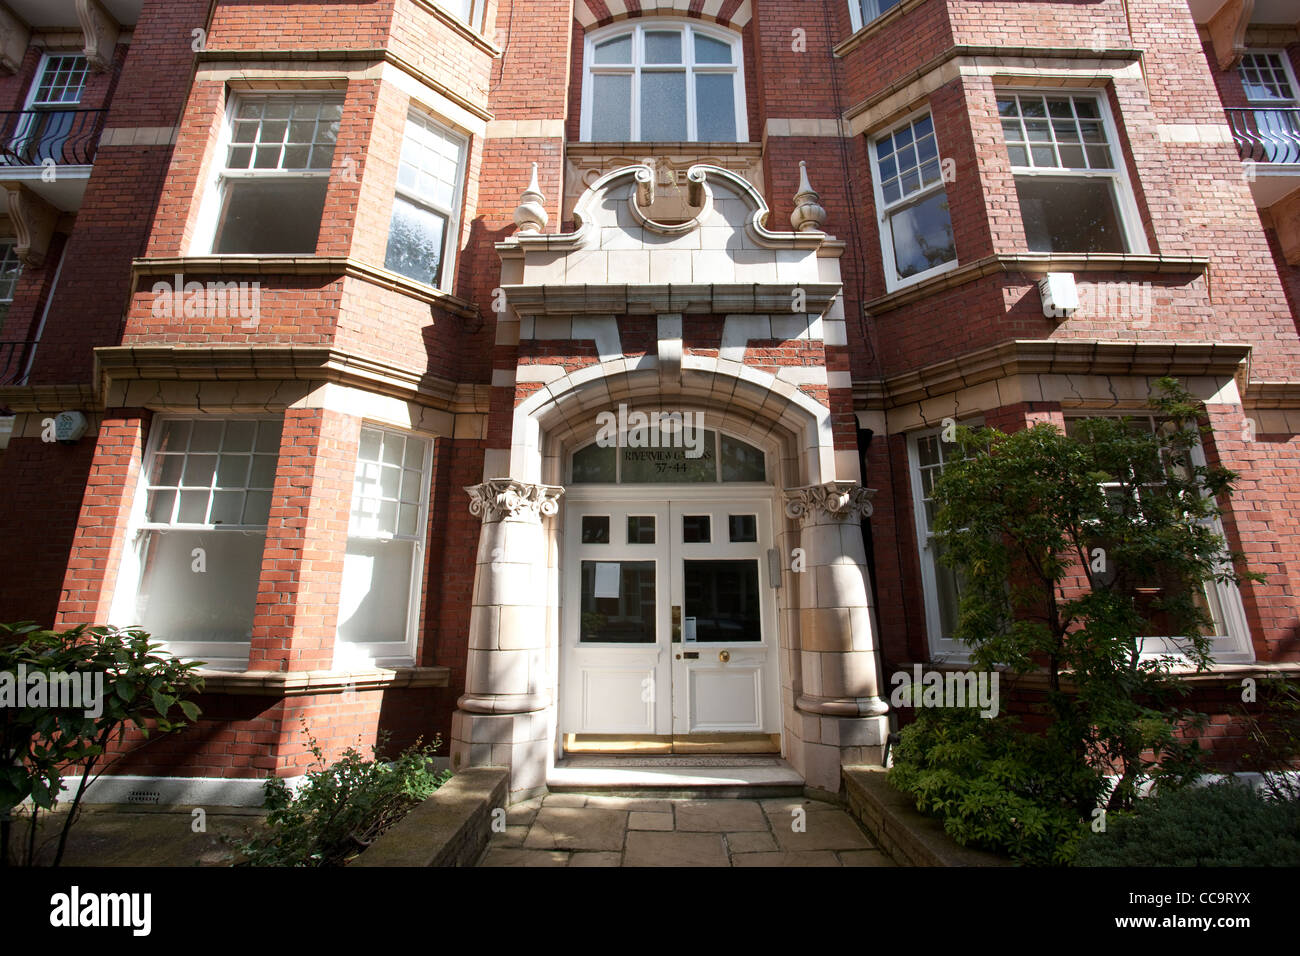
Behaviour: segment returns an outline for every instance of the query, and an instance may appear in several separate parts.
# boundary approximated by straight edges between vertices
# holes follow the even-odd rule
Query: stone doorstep
[[[502,768],[471,768],[457,774],[387,831],[349,865],[356,867],[407,867],[474,866],[482,856],[491,836],[492,811],[506,805],[509,772]]]
[[[782,760],[759,766],[638,766],[618,767],[562,766],[553,768],[547,776],[547,787],[552,794],[568,793],[634,797],[656,797],[662,799],[754,799],[803,796],[804,782],[797,772]]]
[[[1015,865],[1004,858],[991,853],[961,846],[944,832],[941,820],[920,814],[906,795],[894,789],[888,782],[885,769],[875,767],[844,767],[842,773],[845,788],[846,810],[861,823],[881,850],[902,865],[945,867],[967,866],[998,867]]]

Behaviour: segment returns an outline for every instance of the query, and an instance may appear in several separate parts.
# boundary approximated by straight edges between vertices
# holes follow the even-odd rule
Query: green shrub
[[[1101,779],[1044,738],[1018,730],[1014,718],[982,719],[975,710],[955,709],[919,710],[917,720],[902,731],[889,775],[891,785],[914,798],[918,811],[943,818],[945,831],[960,844],[1001,853],[1026,865],[1058,865],[1068,863],[1088,827],[1085,818],[1095,805],[1101,790]]]
[[[326,765],[321,747],[308,734],[309,748],[317,763],[296,792],[275,776],[265,781],[268,833],[237,845],[246,858],[241,865],[262,866],[343,866],[370,845],[376,837],[425,799],[452,775],[448,771],[433,771],[431,760],[441,742],[437,736],[430,746],[418,740],[389,764],[378,759],[386,743],[386,736],[371,748],[372,760],[350,746],[335,763]]]
[[[1232,780],[1210,786],[1177,789],[1139,802],[1133,813],[1110,818],[1105,832],[1088,834],[1073,862],[1078,866],[1140,867],[1145,866],[1300,866],[1300,801],[1272,799]]]

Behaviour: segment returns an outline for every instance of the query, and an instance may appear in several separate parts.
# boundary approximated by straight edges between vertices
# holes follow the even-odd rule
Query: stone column
[[[802,679],[795,696],[796,721],[795,732],[800,741],[790,751],[809,785],[834,792],[840,788],[840,764],[879,763],[887,733],[887,702],[881,698],[875,626],[860,520],[872,513],[871,498],[875,491],[847,481],[836,481],[787,491],[786,516],[798,522],[803,565],[793,562],[798,598],[799,649]]]
[[[502,478],[467,487],[471,513],[482,517],[471,611],[465,693],[459,700],[452,727],[452,764],[454,771],[473,766],[509,766],[512,792],[543,787],[550,744],[551,678],[547,663],[547,632],[550,568],[543,519],[557,513],[562,488]]]

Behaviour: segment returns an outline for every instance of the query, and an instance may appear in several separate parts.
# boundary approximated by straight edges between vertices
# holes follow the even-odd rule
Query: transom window
[[[679,141],[734,142],[747,140],[740,37],[729,31],[676,21],[650,21],[631,25],[621,24],[591,33],[586,42],[582,127],[583,141]]]
[[[765,455],[762,450],[729,435],[702,429],[697,444],[690,448],[693,438],[684,445],[679,434],[659,432],[635,444],[629,442],[617,447],[594,442],[576,451],[572,457],[571,484],[609,483],[695,483],[762,482],[767,480]]]
[[[343,108],[341,95],[292,94],[240,95],[233,97],[223,159],[216,186],[219,205],[211,251],[215,254],[262,254],[313,253],[316,246]]]
[[[1135,207],[1104,104],[1095,94],[1053,95],[1007,92],[998,95],[997,104],[1018,194],[1021,213],[1030,251],[1080,253],[1138,253],[1147,251]]]
[[[852,28],[856,31],[898,5],[902,0],[849,0],[849,5]]]
[[[466,148],[466,140],[414,110],[408,117],[399,166],[395,198],[385,262],[387,268],[429,285],[446,288],[450,284],[457,241]]]
[[[882,248],[888,290],[948,270],[957,264],[954,236],[932,116],[927,113],[903,124],[875,140],[871,153],[880,219]]]

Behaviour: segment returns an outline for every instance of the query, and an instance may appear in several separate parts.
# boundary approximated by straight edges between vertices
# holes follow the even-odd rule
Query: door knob
[[[729,662],[730,658],[729,650],[723,650],[719,652],[719,661],[724,663]]]

